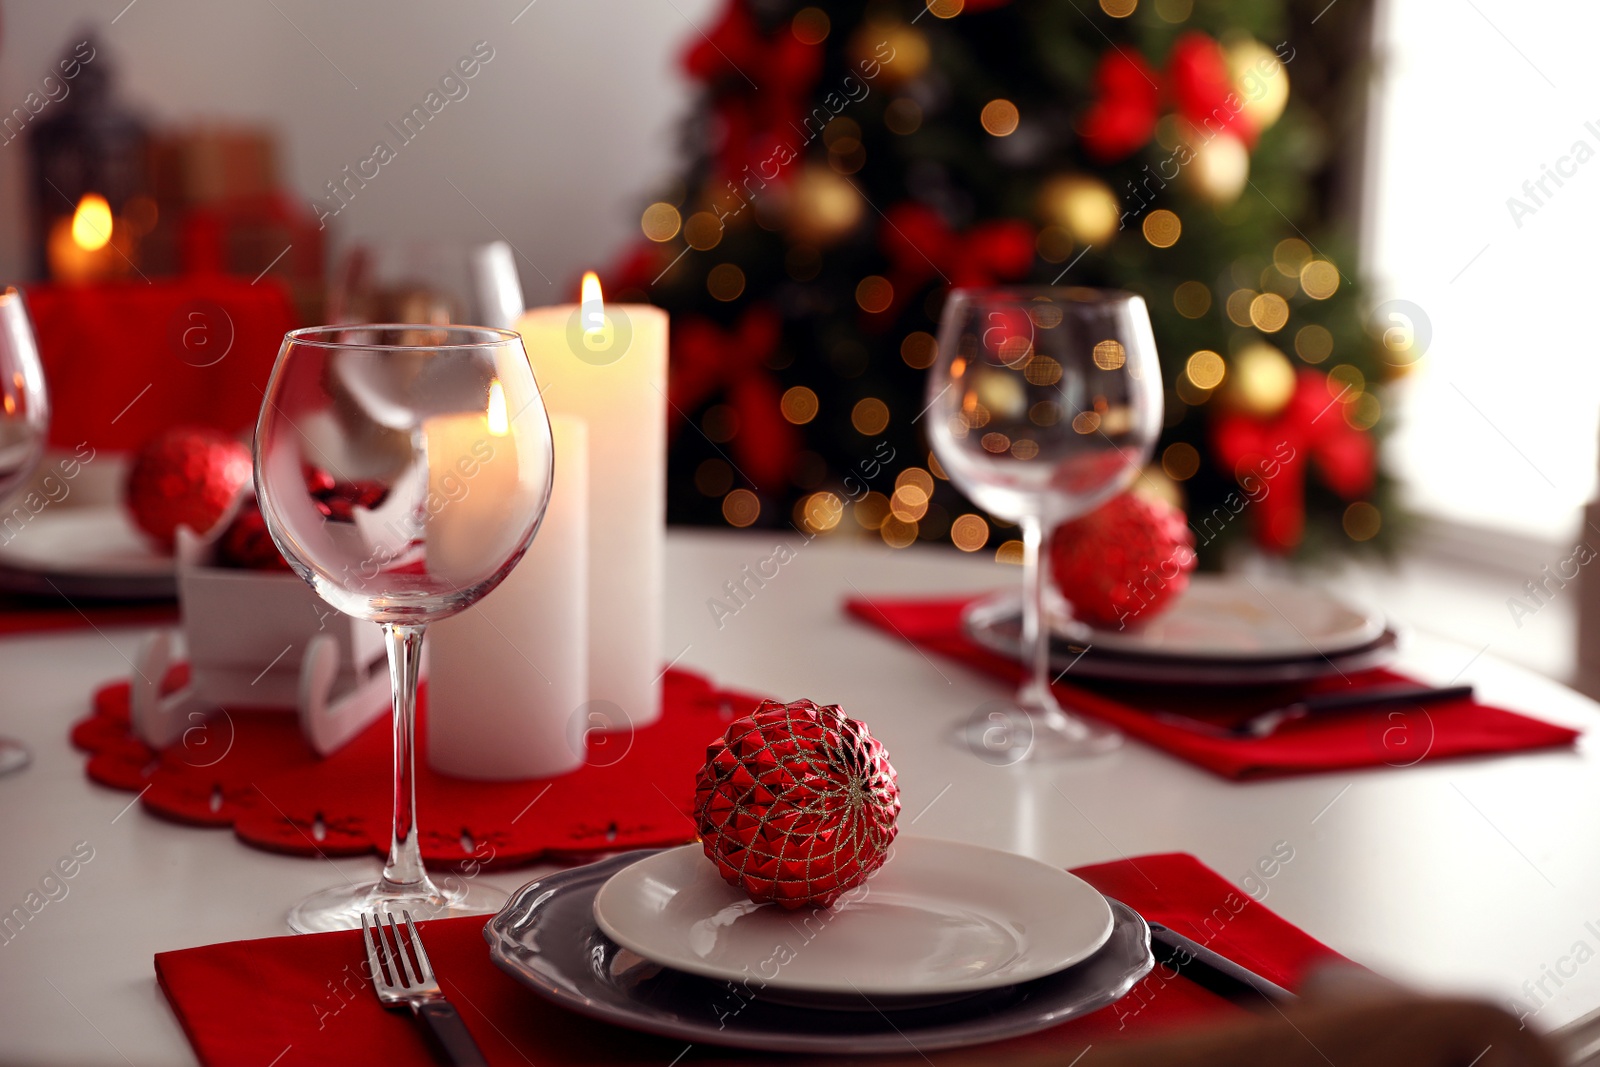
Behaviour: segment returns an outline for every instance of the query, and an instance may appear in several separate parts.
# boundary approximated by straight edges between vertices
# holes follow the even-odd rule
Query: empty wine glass
[[[483,327],[415,325],[363,325],[301,329],[286,335],[265,394],[255,441],[256,491],[268,529],[289,564],[324,600],[345,614],[381,623],[387,643],[394,707],[393,833],[382,877],[374,883],[335,887],[312,896],[292,908],[288,923],[298,933],[359,927],[361,914],[380,908],[432,917],[493,912],[504,900],[499,893],[474,883],[446,891],[429,879],[418,848],[414,782],[415,700],[422,643],[426,624],[461,611],[496,587],[526,551],[542,519],[553,483],[550,424],[518,333]]]
[[[466,323],[511,329],[524,309],[522,290],[512,246],[502,240],[481,244],[434,241],[378,242],[353,245],[341,258],[333,274],[328,303],[330,321],[337,323],[388,322]]]
[[[1143,298],[1129,293],[1089,288],[1017,288],[953,290],[943,312],[936,360],[928,379],[926,408],[932,449],[953,483],[981,508],[1020,527],[1024,547],[1022,625],[1025,677],[1001,729],[977,720],[962,727],[962,740],[976,751],[1013,746],[1001,761],[1076,757],[1107,751],[1121,743],[1117,730],[1064,713],[1051,690],[1047,604],[1048,538],[1058,524],[1091,511],[1127,487],[1148,460],[1162,422],[1162,389],[1154,342]]]
[[[4,505],[29,484],[43,457],[49,420],[49,404],[33,328],[21,293],[11,286],[0,292],[0,506]],[[0,737],[0,775],[24,768],[32,759],[28,749],[18,741]]]

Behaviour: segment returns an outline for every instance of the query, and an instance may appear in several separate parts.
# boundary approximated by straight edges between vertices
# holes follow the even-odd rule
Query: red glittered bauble
[[[786,704],[764,700],[752,714],[732,722],[723,736],[711,744],[697,781],[695,819],[705,852],[725,879],[758,902],[774,902],[791,909],[809,905],[828,907],[844,892],[861,884],[883,863],[895,835],[900,803],[895,773],[881,744],[836,706],[820,706],[806,699]]]
[[[1099,627],[1138,626],[1159,614],[1188,585],[1188,575],[1196,563],[1192,536],[1183,513],[1172,505],[1127,492],[1088,515],[1058,527],[1050,544],[1052,574],[1061,592],[1071,604],[1075,619]]]
[[[242,490],[252,479],[252,459],[247,446],[215,430],[189,427],[168,429],[146,443],[136,454],[125,484],[125,499],[136,525],[154,540],[170,549],[180,524],[204,535],[232,511]]]
[[[225,566],[243,569],[287,572],[291,569],[273,542],[258,505],[252,499],[243,505],[217,543],[217,561]]]

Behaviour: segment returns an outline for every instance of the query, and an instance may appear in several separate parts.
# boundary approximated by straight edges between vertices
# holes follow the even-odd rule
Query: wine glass
[[[12,286],[0,293],[0,506],[26,487],[39,467],[45,448],[49,417],[49,404],[33,328],[21,293]],[[32,760],[28,749],[18,741],[0,737],[0,775],[22,769]]]
[[[1011,704],[996,713],[1004,724],[998,728],[977,718],[962,727],[960,741],[990,759],[997,744],[1007,748],[998,762],[1088,756],[1119,746],[1120,732],[1064,712],[1051,690],[1047,609],[1048,538],[1058,524],[1093,510],[1128,486],[1148,460],[1162,422],[1162,389],[1154,342],[1144,299],[1131,293],[1096,289],[1015,287],[953,290],[944,308],[938,341],[938,356],[927,381],[927,410],[932,449],[953,483],[981,508],[1020,527],[1023,541],[1022,644],[1026,674]]]
[[[297,933],[360,927],[360,916],[377,908],[434,917],[492,912],[504,901],[499,893],[475,884],[445,891],[428,878],[417,839],[414,778],[415,702],[423,635],[428,623],[458,613],[495,588],[525,553],[544,515],[553,480],[550,424],[518,333],[486,327],[415,325],[357,325],[301,329],[286,335],[263,400],[255,441],[255,487],[267,528],[291,567],[328,603],[345,614],[380,623],[385,634],[393,693],[394,754],[393,833],[382,877],[374,883],[334,887],[304,899],[291,910],[288,923]]]
[[[353,245],[339,260],[329,292],[329,317],[334,323],[391,322],[467,323],[510,329],[525,308],[513,248],[503,240],[476,245],[437,241],[383,242]]]

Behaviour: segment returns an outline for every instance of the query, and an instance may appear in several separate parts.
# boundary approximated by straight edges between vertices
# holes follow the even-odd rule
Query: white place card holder
[[[171,745],[222,708],[291,709],[298,714],[304,736],[319,755],[330,755],[391,709],[391,696],[382,631],[378,625],[346,616],[322,601],[306,583],[293,574],[225,568],[212,565],[213,544],[185,529],[178,530],[177,577],[185,652],[190,668],[190,682],[177,692],[162,694],[159,687],[173,661],[173,632],[157,630],[140,645],[131,682],[130,711],[134,733],[155,749]]]

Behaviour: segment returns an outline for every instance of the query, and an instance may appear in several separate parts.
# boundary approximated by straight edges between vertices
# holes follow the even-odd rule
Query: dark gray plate
[[[699,1043],[785,1052],[884,1053],[951,1048],[993,1041],[1038,1031],[1113,1004],[1154,967],[1147,924],[1137,912],[1113,899],[1114,929],[1108,942],[1088,960],[1050,976],[931,1007],[905,1008],[867,1003],[854,1010],[775,1003],[762,998],[758,978],[746,983],[717,982],[664,968],[618,947],[599,931],[592,917],[593,896],[614,873],[655,851],[643,849],[537,880],[521,888],[483,929],[494,963],[546,999],[581,1014],[637,1030]]]

